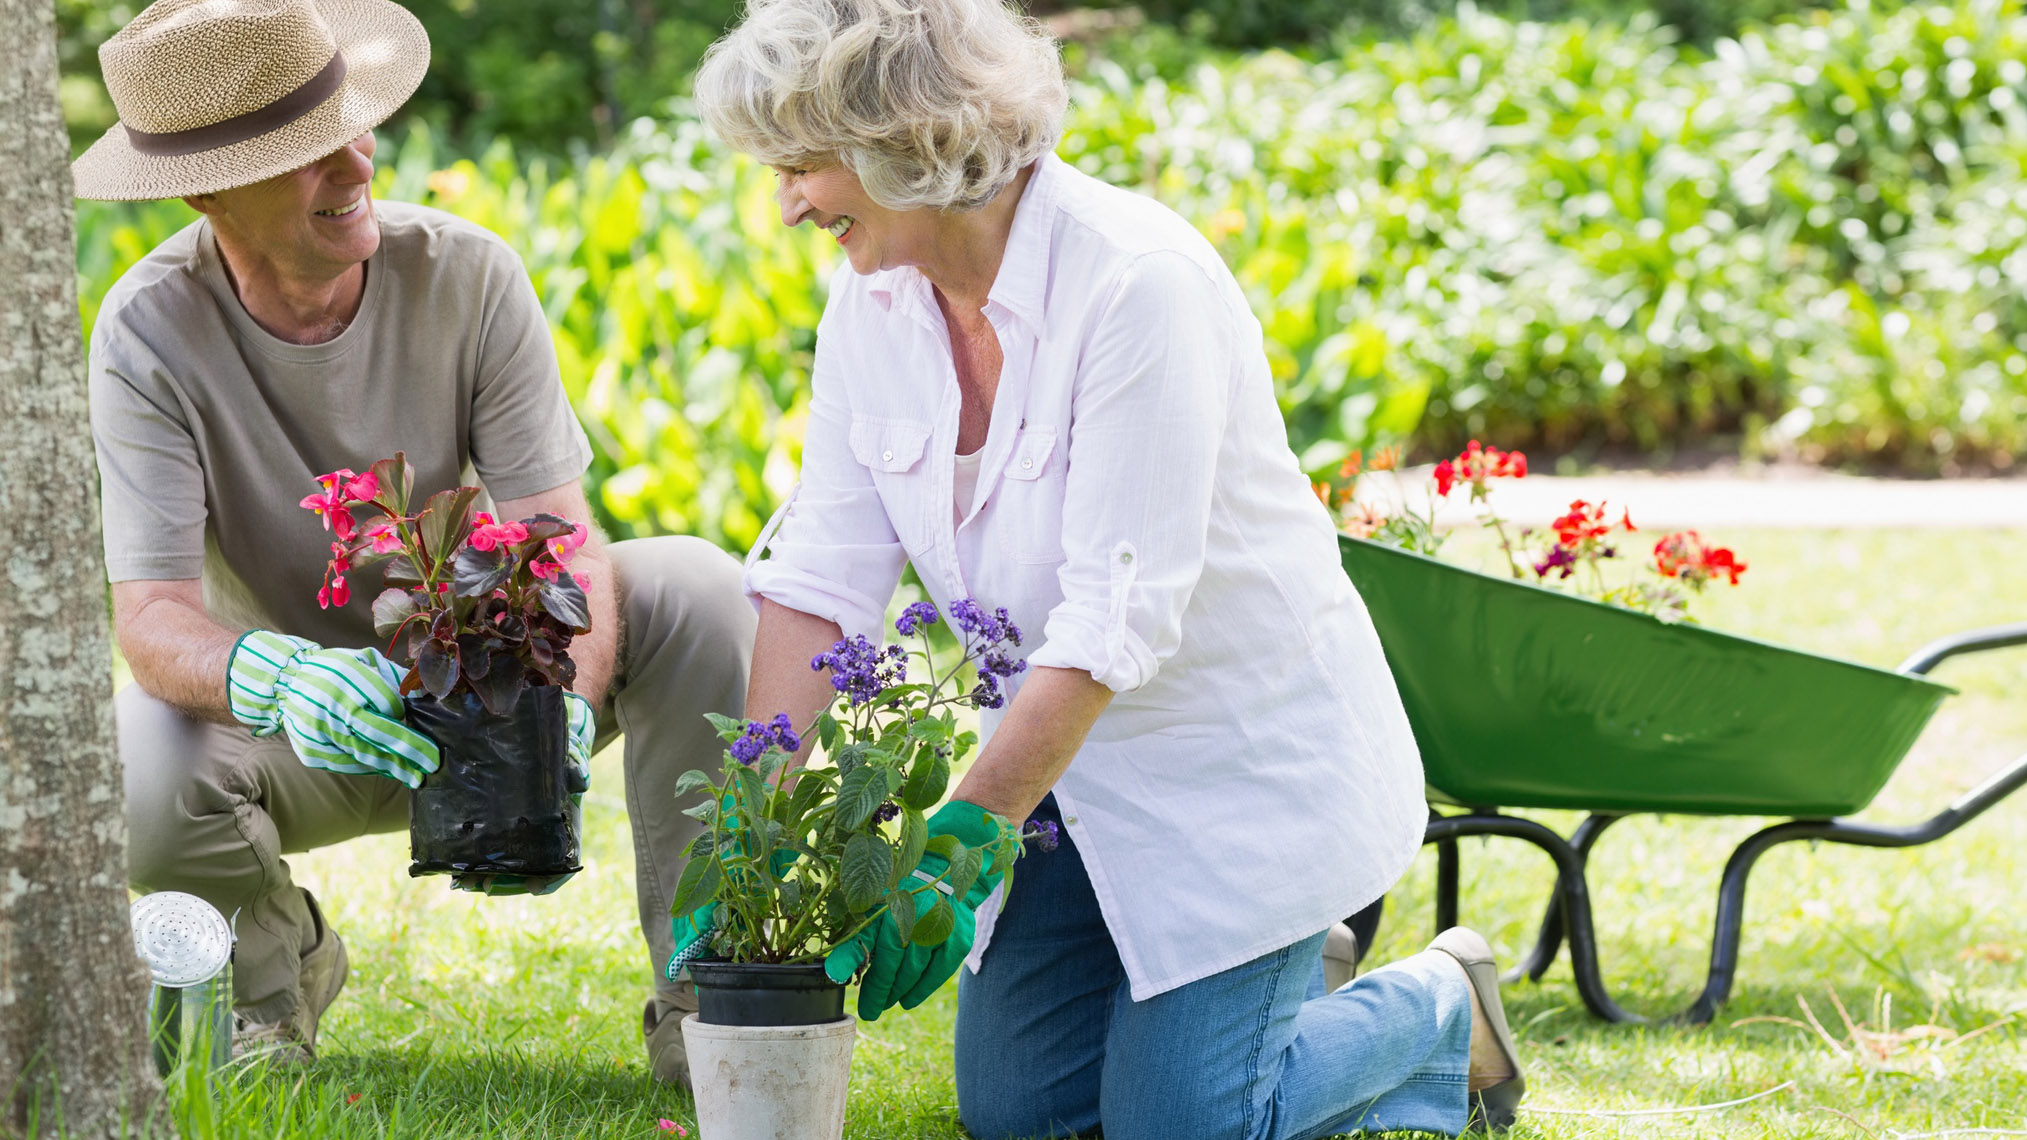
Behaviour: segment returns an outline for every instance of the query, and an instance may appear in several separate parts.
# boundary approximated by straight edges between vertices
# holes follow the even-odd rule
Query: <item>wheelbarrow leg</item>
[[[1457,842],[1452,839],[1437,842],[1436,922],[1437,934],[1459,924],[1460,854]]]
[[[1847,820],[1796,820],[1768,827],[1748,838],[1730,856],[1721,881],[1709,970],[1705,988],[1693,1004],[1673,1020],[1689,1024],[1707,1024],[1728,997],[1735,978],[1743,923],[1747,879],[1758,858],[1777,845],[1802,839],[1881,848],[1901,848],[1922,845],[1945,837],[2027,784],[2027,754],[2015,760],[2014,764],[1965,794],[1938,815],[1913,825],[1893,826],[1860,823]]]
[[[1536,943],[1526,956],[1504,975],[1502,980],[1511,983],[1524,977],[1539,982],[1557,957],[1565,938],[1561,892],[1552,893],[1546,908]],[[1591,850],[1603,832],[1624,815],[1598,813],[1587,816],[1572,834],[1569,844],[1586,867]]]
[[[1469,835],[1492,835],[1525,840],[1548,854],[1557,866],[1559,895],[1575,981],[1580,996],[1592,1014],[1609,1022],[1640,1023],[1645,1020],[1620,1008],[1605,989],[1600,973],[1584,862],[1572,846],[1553,830],[1532,820],[1492,813],[1433,818],[1425,834],[1425,842],[1441,843]]]

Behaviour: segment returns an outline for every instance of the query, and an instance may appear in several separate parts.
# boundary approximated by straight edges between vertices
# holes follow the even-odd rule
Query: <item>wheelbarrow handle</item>
[[[1939,639],[1924,646],[1897,667],[1897,672],[1924,676],[1945,659],[1964,654],[2027,644],[2027,622],[1977,629]]]

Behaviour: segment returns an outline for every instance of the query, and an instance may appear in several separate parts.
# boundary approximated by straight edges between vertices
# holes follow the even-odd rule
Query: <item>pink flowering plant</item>
[[[907,606],[894,627],[916,646],[874,645],[862,635],[841,640],[811,661],[813,671],[828,670],[835,700],[801,733],[784,713],[764,722],[711,716],[727,746],[719,779],[692,770],[678,781],[678,796],[702,793],[688,813],[706,827],[692,845],[671,909],[679,917],[715,903],[709,953],[736,962],[802,963],[820,960],[877,921],[892,921],[905,939],[927,947],[948,940],[956,923],[949,896],[963,897],[988,865],[1010,870],[1025,840],[1053,848],[1053,828],[1004,829],[992,843],[969,848],[950,835],[929,836],[926,813],[945,796],[953,767],[976,747],[977,735],[958,726],[958,708],[1001,708],[1007,682],[1027,668],[1013,653],[1023,636],[1003,608],[992,612],[968,599],[951,604],[949,616],[973,670],[967,686],[965,661],[939,672],[930,653],[929,630],[944,617],[927,601]],[[829,764],[793,766],[807,731],[816,733]],[[934,876],[915,874],[931,851],[949,862]],[[918,662],[927,680],[911,680],[911,662]]]
[[[1566,590],[1670,621],[1693,621],[1688,612],[1693,597],[1719,580],[1735,586],[1747,566],[1730,549],[1706,543],[1696,531],[1669,532],[1654,543],[1650,560],[1638,561],[1624,556],[1641,542],[1627,537],[1639,531],[1623,506],[1614,520],[1605,503],[1576,500],[1538,536],[1530,527],[1512,531],[1489,502],[1491,480],[1527,477],[1526,456],[1471,441],[1458,456],[1435,463],[1422,504],[1406,503],[1392,515],[1356,497],[1356,482],[1364,472],[1396,469],[1398,454],[1389,448],[1367,465],[1355,451],[1328,480],[1314,483],[1315,494],[1338,516],[1342,529],[1350,535],[1435,557],[1447,536],[1436,524],[1437,503],[1461,489],[1497,540],[1506,572],[1512,577]]]
[[[380,565],[384,587],[371,604],[376,635],[388,639],[388,655],[410,666],[400,687],[403,694],[423,692],[440,699],[459,692],[472,692],[490,713],[505,714],[527,685],[573,685],[576,669],[568,651],[573,637],[591,629],[585,579],[567,568],[588,535],[586,528],[547,513],[508,523],[473,508],[481,490],[467,485],[436,493],[412,512],[413,473],[399,452],[359,474],[345,468],[316,478],[320,490],[300,503],[320,516],[334,541],[318,599],[325,608],[350,604],[349,576],[363,567]]]

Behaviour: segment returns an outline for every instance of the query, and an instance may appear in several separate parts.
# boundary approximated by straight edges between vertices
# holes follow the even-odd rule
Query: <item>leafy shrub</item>
[[[1610,444],[1655,449],[1713,441],[1920,470],[2011,462],[2027,436],[2027,0],[1960,0],[1881,14],[1858,7],[1752,31],[1708,55],[1679,46],[1651,19],[1624,26],[1516,23],[1472,12],[1407,41],[1366,44],[1321,64],[1275,51],[1144,76],[1098,54],[1082,66],[1062,155],[1088,172],[1159,197],[1199,225],[1233,267],[1260,318],[1293,443],[1311,471],[1330,469],[1352,448],[1402,441],[1450,452],[1469,437],[1550,452]],[[595,448],[594,503],[611,533],[693,532],[743,550],[795,477],[814,331],[835,249],[821,234],[780,227],[766,170],[717,148],[681,109],[667,124],[637,123],[611,154],[559,164],[496,145],[474,159],[450,159],[423,126],[384,151],[377,193],[442,206],[496,230],[521,252],[546,306],[565,380]],[[191,216],[182,206],[81,204],[79,259],[86,322],[116,275]]]

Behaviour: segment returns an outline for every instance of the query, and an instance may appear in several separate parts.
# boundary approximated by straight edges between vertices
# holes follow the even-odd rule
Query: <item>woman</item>
[[[1386,1127],[1456,1133],[1475,1101],[1493,1124],[1509,1120],[1522,1085],[1486,945],[1470,931],[1449,931],[1428,951],[1323,995],[1317,965],[1327,926],[1378,898],[1410,864],[1426,820],[1418,755],[1373,629],[1337,561],[1333,528],[1287,447],[1257,324],[1232,276],[1205,240],[1165,207],[1084,176],[1053,157],[1067,96],[1053,41],[992,0],[754,0],[745,21],[714,46],[696,82],[700,110],[719,135],[777,169],[783,223],[826,228],[845,253],[820,324],[802,482],[749,557],[746,586],[761,607],[748,712],[806,723],[833,693],[808,663],[843,634],[881,638],[883,612],[907,560],[942,607],[969,596],[1008,610],[1031,651],[1004,707],[984,714],[984,749],[931,826],[978,843],[1004,820],[1059,820],[1061,846],[1025,857],[1011,898],[969,896],[978,932],[960,982],[956,1056],[960,1117],[974,1136],[1289,1137]],[[953,972],[966,947],[933,954],[890,937],[851,949],[844,970],[868,954],[860,1016],[922,1000]]]

